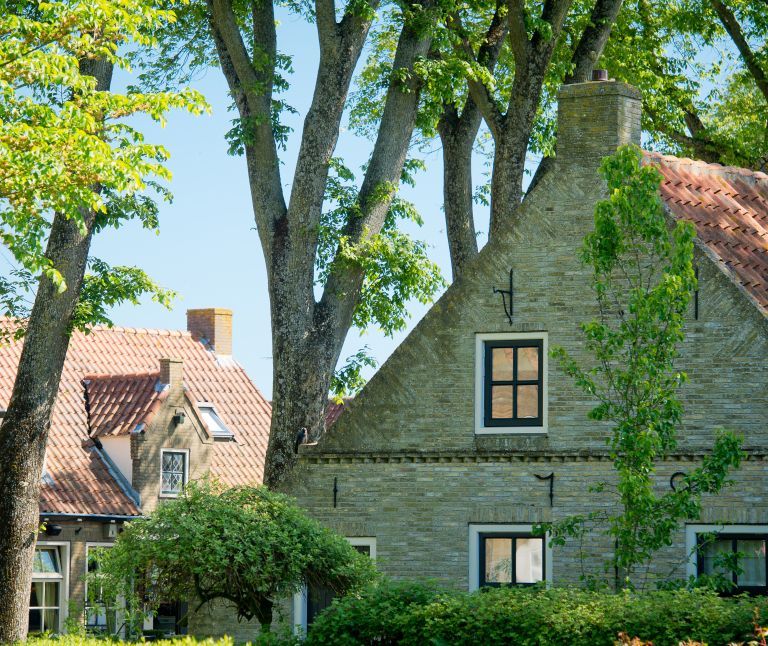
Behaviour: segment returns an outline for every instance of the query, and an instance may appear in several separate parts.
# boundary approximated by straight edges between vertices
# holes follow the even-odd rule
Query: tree
[[[718,430],[711,453],[671,491],[661,494],[654,488],[656,467],[675,447],[684,411],[676,392],[688,377],[676,367],[689,303],[697,284],[693,267],[693,225],[679,220],[671,229],[659,198],[660,173],[652,166],[641,166],[641,150],[628,145],[602,161],[601,174],[607,183],[609,197],[595,205],[595,229],[584,238],[582,261],[593,269],[592,284],[599,312],[597,318],[581,326],[593,365],[585,367],[561,347],[552,350],[566,374],[572,377],[579,388],[599,403],[589,413],[590,419],[612,425],[607,441],[617,478],[616,489],[603,482],[596,489],[614,494],[618,512],[599,511],[558,521],[548,526],[554,544],[564,544],[566,537],[580,537],[593,527],[613,538],[617,546],[609,564],[624,576],[624,583],[630,585],[638,567],[648,563],[656,550],[669,544],[680,521],[700,516],[702,494],[718,494],[728,483],[728,471],[739,466],[742,455],[740,437]]]
[[[554,149],[554,95],[561,84],[587,81],[601,54],[622,5],[621,0],[608,0],[568,2],[525,3],[477,2],[453,7],[433,40],[427,64],[421,67],[424,87],[417,127],[426,147],[439,135],[443,158],[443,204],[454,281],[478,251],[473,203],[478,198],[473,186],[472,155],[483,119],[487,123],[493,142],[483,150],[492,160],[490,187],[491,228],[489,239],[501,228],[513,226],[522,195],[527,154],[551,155]],[[391,27],[386,20],[373,36],[376,45],[371,53],[352,115],[353,124],[364,134],[381,114],[376,107],[381,97],[381,79],[394,52]],[[532,186],[551,168],[551,159],[546,157],[533,181]]]
[[[644,128],[652,135],[654,147],[673,153],[696,157],[706,161],[764,170],[768,159],[768,67],[765,45],[768,34],[768,9],[764,3],[743,1],[723,3],[718,0],[694,0],[673,4],[638,0],[623,13],[606,52],[606,65],[616,76],[642,89],[644,100]]]
[[[215,600],[227,601],[236,607],[239,619],[257,619],[264,633],[270,631],[274,603],[301,590],[304,585],[323,585],[340,594],[370,581],[375,572],[371,559],[359,553],[343,538],[309,517],[290,497],[260,487],[244,486],[225,488],[215,483],[199,481],[189,485],[182,496],[159,507],[150,517],[132,521],[119,536],[113,547],[102,554],[98,571],[98,583],[107,599],[125,598],[129,620],[140,627],[144,614],[154,612],[160,603],[175,600],[198,603],[197,609]]]
[[[152,229],[157,226],[157,209],[149,196],[142,194],[150,178],[170,179],[163,165],[168,153],[161,147],[145,143],[140,133],[124,122],[123,118],[141,112],[160,122],[165,112],[174,106],[198,112],[204,104],[195,92],[116,95],[109,91],[114,66],[127,65],[116,49],[131,40],[141,46],[151,44],[143,29],[173,19],[173,14],[138,0],[77,0],[36,5],[3,3],[0,26],[0,225],[3,242],[18,262],[21,282],[4,281],[4,289],[36,285],[34,304],[28,318],[19,322],[14,332],[25,339],[11,398],[0,428],[0,566],[0,642],[13,642],[26,637],[32,562],[38,526],[39,487],[52,411],[72,328],[106,320],[105,308],[122,300],[136,301],[143,292],[167,304],[171,294],[155,285],[139,268],[113,268],[87,256],[93,234],[106,227],[119,225],[133,216]],[[5,294],[5,304],[19,304],[12,295]]]
[[[179,22],[160,33],[163,45],[158,57],[145,60],[145,83],[154,88],[185,77],[198,68],[217,63],[227,82],[238,116],[228,137],[232,153],[245,155],[255,221],[267,268],[272,334],[273,378],[272,420],[265,467],[265,484],[275,488],[294,464],[296,436],[305,427],[314,438],[322,432],[329,391],[347,332],[353,324],[363,328],[376,324],[388,334],[404,326],[407,302],[414,297],[426,302],[442,284],[436,265],[429,258],[423,244],[416,243],[396,229],[397,218],[414,214],[396,195],[401,179],[408,181],[412,168],[405,162],[417,113],[422,82],[417,70],[429,52],[434,26],[443,11],[438,3],[407,1],[396,6],[398,26],[394,59],[385,82],[385,94],[375,141],[360,184],[334,153],[354,72],[379,6],[378,0],[353,0],[340,7],[332,0],[287,4],[288,8],[316,24],[320,61],[311,105],[305,117],[296,166],[288,194],[284,193],[280,153],[290,132],[280,121],[281,111],[292,109],[280,98],[292,61],[278,50],[274,3],[263,0],[195,0],[179,14]]]

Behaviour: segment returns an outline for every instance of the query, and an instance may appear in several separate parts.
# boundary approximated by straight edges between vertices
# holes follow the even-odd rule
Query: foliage
[[[354,244],[345,230],[347,222],[361,216],[354,173],[339,159],[332,159],[326,189],[326,201],[333,207],[323,213],[320,222],[316,272],[318,284],[324,285],[335,264],[357,265],[364,273],[361,297],[352,322],[362,331],[374,324],[390,336],[405,327],[408,315],[407,306],[410,300],[415,299],[422,303],[428,303],[439,289],[445,286],[438,265],[430,259],[426,245],[398,229],[398,222],[409,221],[421,226],[422,220],[412,203],[398,197],[393,199],[380,232],[366,237]],[[419,160],[407,160],[401,175],[401,182],[413,186],[415,182],[414,174],[423,167]]]
[[[95,60],[126,69],[129,63],[117,50],[130,42],[139,47],[152,47],[153,41],[145,32],[176,20],[171,8],[160,9],[147,0],[76,0],[69,2],[46,2],[24,5],[24,11],[17,11],[8,2],[0,1],[0,205],[0,239],[13,255],[22,278],[5,282],[2,287],[7,314],[22,315],[26,312],[12,296],[24,292],[39,275],[47,275],[62,292],[68,287],[44,251],[54,213],[73,220],[85,230],[85,213],[96,212],[95,230],[118,225],[127,218],[138,217],[149,229],[157,226],[156,207],[145,191],[153,187],[166,200],[171,195],[151,178],[167,181],[171,176],[164,164],[169,154],[162,146],[146,143],[141,133],[125,120],[140,113],[162,124],[169,109],[180,108],[198,114],[207,107],[202,97],[193,91],[117,94],[96,86],[96,79],[84,71],[83,64]],[[93,260],[93,272],[79,311],[78,323],[105,321],[105,307],[124,299],[133,300],[146,291],[162,302],[167,302],[169,293],[161,290],[139,269],[109,271],[104,263]],[[89,300],[96,295],[105,299],[100,303]]]
[[[190,483],[181,498],[164,503],[147,518],[131,522],[101,559],[97,577],[107,599],[126,598],[130,623],[140,621],[146,611],[154,611],[161,601],[198,599],[201,605],[216,599],[229,601],[235,606],[240,619],[257,618],[265,630],[269,630],[274,602],[300,590],[304,584],[324,585],[341,594],[370,579],[374,573],[370,559],[361,555],[345,540],[310,518],[287,496],[272,492],[263,487],[243,486],[226,489],[215,481]]]
[[[307,645],[332,644],[336,645],[383,644],[512,644],[519,646],[561,646],[611,646],[617,642],[620,632],[652,642],[656,646],[678,646],[680,641],[695,640],[714,646],[747,640],[752,634],[754,621],[765,622],[768,618],[768,602],[763,598],[722,598],[711,592],[698,590],[688,591],[610,594],[570,589],[548,589],[517,587],[484,589],[470,594],[441,590],[430,584],[379,584],[359,594],[353,594],[337,601],[315,620],[308,634]]]
[[[346,359],[345,365],[336,371],[331,381],[331,386],[330,390],[335,403],[342,403],[344,396],[353,396],[362,390],[366,382],[362,372],[366,367],[374,368],[378,365],[376,361],[370,354],[370,349],[366,346]]]
[[[584,367],[561,346],[552,350],[563,369],[585,393],[599,402],[589,413],[590,419],[611,426],[607,440],[618,481],[615,491],[620,513],[601,511],[566,519],[548,526],[555,544],[562,544],[566,537],[581,536],[589,525],[605,526],[618,545],[611,563],[629,577],[639,565],[647,563],[656,550],[671,543],[671,537],[681,520],[700,517],[702,493],[717,493],[728,484],[727,473],[741,461],[740,439],[730,433],[718,430],[711,453],[704,458],[700,466],[690,471],[675,490],[660,494],[655,489],[655,465],[676,447],[676,430],[682,421],[683,408],[676,392],[688,377],[675,366],[684,333],[685,316],[696,281],[693,266],[693,226],[679,220],[671,230],[659,198],[660,173],[652,166],[641,166],[641,151],[628,145],[602,161],[601,172],[608,185],[609,198],[596,204],[594,231],[586,236],[582,252],[583,262],[593,268],[592,284],[599,311],[599,317],[581,325],[587,351],[595,361],[592,367]],[[606,482],[596,486],[608,491]]]
[[[626,2],[605,52],[603,63],[613,75],[634,85],[642,91],[644,104],[643,126],[650,136],[652,147],[672,153],[755,169],[764,169],[768,160],[768,97],[761,93],[758,79],[749,71],[732,38],[719,20],[712,0],[688,0],[672,3],[654,0],[637,0]],[[768,72],[765,43],[768,35],[768,13],[763,5],[745,0],[726,3],[741,27],[745,40],[754,50],[757,65],[765,76]]]

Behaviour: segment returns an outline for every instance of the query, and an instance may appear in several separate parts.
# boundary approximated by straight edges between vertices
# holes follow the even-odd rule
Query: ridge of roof
[[[746,177],[754,178],[755,181],[768,183],[768,174],[763,172],[741,167],[710,162],[684,157],[679,157],[654,151],[642,150],[644,156],[662,161],[667,165],[676,164],[693,167],[711,174],[728,175],[735,175],[741,178]]]

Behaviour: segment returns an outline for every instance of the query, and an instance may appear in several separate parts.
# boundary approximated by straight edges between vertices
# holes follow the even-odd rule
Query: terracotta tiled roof
[[[646,152],[646,162],[656,164],[664,178],[661,187],[662,198],[673,215],[691,222],[695,225],[698,237],[730,278],[744,289],[747,295],[764,314],[768,314],[768,175],[743,169]]]
[[[219,358],[185,332],[178,331],[95,327],[88,335],[76,331],[72,336],[53,415],[46,460],[46,471],[41,494],[41,513],[56,513],[116,515],[136,515],[140,512],[111,475],[89,439],[82,380],[93,375],[146,375],[156,373],[162,357],[178,357],[184,361],[184,380],[191,401],[212,401],[219,416],[235,436],[235,442],[217,442],[213,444],[212,473],[230,485],[261,482],[272,408],[236,361],[226,357]],[[0,345],[0,405],[7,407],[23,342],[11,342]],[[112,387],[115,383],[105,378],[104,388]],[[109,418],[106,410],[103,419]]]
[[[159,373],[87,376],[83,381],[90,411],[90,437],[109,435],[116,436],[129,434],[141,424],[148,424],[154,414],[159,408],[168,391],[159,385]]]
[[[346,406],[352,399],[352,397],[345,397],[342,402],[338,403],[333,400],[329,400],[327,405],[325,419],[326,428],[330,428],[338,419],[340,415],[344,412]]]

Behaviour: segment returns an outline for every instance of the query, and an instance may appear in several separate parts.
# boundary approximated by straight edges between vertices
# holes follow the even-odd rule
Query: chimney
[[[187,309],[187,329],[195,340],[203,343],[210,348],[218,355],[232,355],[232,310],[220,308]]]
[[[181,359],[173,358],[160,358],[160,383],[170,385],[170,390],[174,390],[183,388],[183,363]]]
[[[563,85],[558,94],[558,118],[557,159],[558,163],[579,164],[596,168],[603,157],[613,154],[619,146],[632,143],[640,146],[642,101],[640,91],[625,83],[607,79],[607,73],[603,70],[594,70],[593,81]]]

